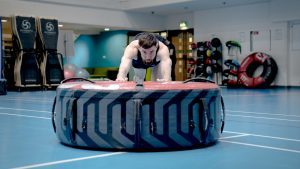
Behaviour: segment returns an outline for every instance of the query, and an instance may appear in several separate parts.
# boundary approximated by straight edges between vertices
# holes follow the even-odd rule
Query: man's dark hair
[[[150,33],[146,33],[146,32],[138,36],[139,46],[140,46],[145,49],[148,49],[152,47],[152,46],[156,46],[158,42],[154,34]]]

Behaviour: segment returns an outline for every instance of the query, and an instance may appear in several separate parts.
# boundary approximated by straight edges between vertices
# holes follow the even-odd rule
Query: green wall
[[[123,54],[124,50],[127,45],[127,31],[111,31],[107,32],[103,32],[98,35],[81,35],[76,39],[74,47],[75,49],[75,56],[70,58],[70,63],[72,63],[79,67],[119,67],[120,61]]]

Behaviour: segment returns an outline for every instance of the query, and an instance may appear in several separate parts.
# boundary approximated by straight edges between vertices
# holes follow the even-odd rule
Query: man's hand
[[[155,81],[162,82],[166,82],[171,80],[165,79],[158,79]]]
[[[123,78],[122,77],[118,77],[116,80],[116,81],[125,82],[123,81],[128,81],[128,78],[127,77]]]

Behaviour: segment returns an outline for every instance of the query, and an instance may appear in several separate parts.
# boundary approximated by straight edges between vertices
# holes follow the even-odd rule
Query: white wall
[[[127,29],[134,29],[139,30],[147,29],[156,30],[164,30],[165,17],[155,15],[147,14],[139,14],[119,11],[117,10],[110,10],[102,9],[86,8],[67,6],[63,6],[54,4],[50,4],[36,3],[28,1],[1,0],[0,9],[0,16],[23,15],[35,16],[44,17],[50,17],[58,19],[61,22],[74,23],[91,25],[104,26],[115,27]]]
[[[300,18],[300,11],[299,9],[300,5],[300,1],[298,0],[272,0],[271,4],[270,2],[271,14],[271,21],[275,22],[278,21],[299,20]]]
[[[235,40],[240,42],[242,46],[242,53],[239,61],[254,51],[250,51],[250,31],[259,31],[261,38],[256,41],[257,46],[257,50],[267,53],[273,56],[277,63],[279,68],[279,72],[276,79],[275,84],[280,86],[299,85],[300,81],[291,83],[287,78],[289,75],[289,68],[294,70],[292,72],[299,72],[297,76],[300,76],[300,67],[295,65],[291,65],[288,62],[289,58],[288,39],[288,21],[300,19],[300,13],[298,9],[300,5],[300,1],[294,0],[280,1],[278,0],[267,3],[253,4],[252,5],[223,8],[194,12],[193,19],[194,17],[194,23],[195,41],[203,41],[210,40],[214,37],[218,37],[225,44],[226,41],[231,40]],[[224,49],[223,53],[226,60],[227,49],[224,45]]]
[[[164,27],[165,27],[166,30],[178,30],[179,28],[179,23],[182,21],[186,21],[188,25],[189,28],[194,28],[194,24],[193,13],[187,13],[183,14],[173,15],[167,16]]]
[[[75,55],[74,46],[74,41],[75,41],[74,37],[75,35],[73,31],[71,30],[60,30],[59,32],[57,48],[57,52],[62,54],[62,55],[67,57],[71,57]]]

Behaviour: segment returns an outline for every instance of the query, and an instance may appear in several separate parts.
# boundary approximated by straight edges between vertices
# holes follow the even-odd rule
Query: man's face
[[[149,65],[153,63],[153,60],[156,54],[157,47],[155,46],[150,47],[152,48],[145,49],[141,47],[139,49],[140,53],[141,51],[141,56],[143,60],[144,64],[145,64]]]

